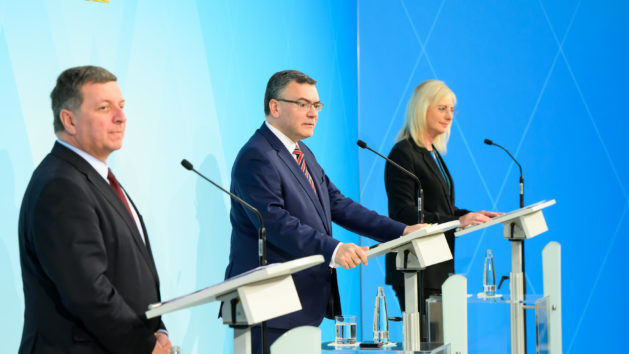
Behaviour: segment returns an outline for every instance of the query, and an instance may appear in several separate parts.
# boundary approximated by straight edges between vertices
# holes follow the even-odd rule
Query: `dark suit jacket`
[[[155,345],[154,331],[164,327],[159,318],[147,320],[144,315],[148,305],[160,301],[158,277],[147,236],[145,245],[131,216],[110,185],[80,156],[57,142],[52,150],[34,172],[23,199],[19,221],[19,245],[25,303],[24,327],[19,353],[150,353]]]
[[[405,225],[378,214],[343,196],[329,179],[304,142],[299,143],[309,171],[318,192],[317,196],[293,157],[277,137],[263,124],[240,151],[232,168],[231,191],[258,209],[262,214],[267,232],[267,256],[269,263],[283,262],[320,253],[325,259],[324,264],[296,273],[293,277],[303,310],[268,321],[268,327],[287,329],[302,325],[318,326],[325,315],[330,316],[341,313],[335,273],[330,271],[329,266],[333,252],[339,242],[332,237],[332,222],[360,235],[366,235],[380,241],[389,240],[402,235]],[[257,230],[260,225],[257,217],[237,203],[232,201],[230,215],[232,227],[230,261],[226,271],[226,279],[258,266]]]
[[[395,143],[388,157],[417,176],[420,180],[424,193],[424,223],[442,223],[455,220],[470,211],[457,208],[454,203],[454,185],[449,172],[441,156],[437,153],[450,184],[450,189],[431,154],[428,150],[417,145],[411,138]],[[385,185],[388,197],[389,215],[393,219],[406,223],[416,223],[418,219],[417,214],[417,187],[416,182],[394,166],[387,164],[385,168]],[[421,274],[424,289],[441,289],[441,285],[447,278],[449,273],[454,273],[454,261],[452,260],[428,267]],[[403,275],[395,269],[395,254],[389,254],[386,261],[386,283],[398,288],[403,288]],[[454,256],[454,234],[450,231],[446,236],[451,251]]]

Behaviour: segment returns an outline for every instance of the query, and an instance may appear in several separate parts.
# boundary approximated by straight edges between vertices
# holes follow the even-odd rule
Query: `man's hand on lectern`
[[[360,247],[352,243],[344,243],[339,246],[334,259],[335,263],[344,268],[347,269],[353,268],[361,264],[367,265],[367,257],[366,252],[368,249],[368,247]]]

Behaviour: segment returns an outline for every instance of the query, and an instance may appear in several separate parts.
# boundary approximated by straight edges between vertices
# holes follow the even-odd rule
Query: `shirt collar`
[[[86,152],[59,139],[57,139],[57,142],[71,150],[76,153],[92,166],[97,172],[104,180],[108,181],[107,177],[108,175],[109,168],[107,164],[98,159]]]
[[[292,156],[294,150],[297,145],[298,144],[294,142],[284,134],[278,129],[270,124],[268,121],[265,121],[266,126],[270,129],[273,134],[278,138],[287,149]]]

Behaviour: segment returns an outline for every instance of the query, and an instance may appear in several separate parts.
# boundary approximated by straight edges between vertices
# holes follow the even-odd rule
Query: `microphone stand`
[[[418,219],[418,223],[424,223],[423,206],[423,196],[424,194],[422,186],[421,188],[421,183],[418,177],[409,171],[392,160],[388,158],[367,146],[365,142],[361,140],[357,140],[357,145],[362,148],[370,151],[381,157],[394,166],[415,180],[417,187],[417,194],[416,192],[418,211],[417,209]]]
[[[255,213],[259,220],[260,226],[258,229],[258,244],[259,266],[263,266],[267,264],[266,253],[266,230],[264,226],[263,218],[258,210],[233,193],[230,192],[225,189],[196,170],[194,168],[192,164],[187,160],[183,159],[180,164],[188,170],[192,171],[225,193],[245,207]],[[266,321],[261,322],[261,334],[262,354],[268,354],[267,348],[266,325]]]
[[[519,180],[520,184],[520,208],[524,208],[524,181],[523,177],[522,168],[520,164],[507,149],[500,145],[495,143],[491,140],[490,139],[486,139],[485,138],[484,143],[491,146],[492,145],[496,146],[500,148],[506,152],[517,165],[519,168],[520,176]]]
[[[417,187],[416,198],[417,196],[417,205],[418,223],[424,223],[424,216],[423,212],[424,208],[424,193],[419,178],[414,174],[392,160],[367,146],[365,142],[359,139],[356,144],[361,148],[366,149],[385,159],[386,161],[400,170],[410,177],[415,180]],[[419,289],[418,298],[420,318],[423,313],[425,317],[426,308],[425,310],[425,297],[423,291],[423,278],[420,271],[410,271],[418,273],[417,281],[417,285]],[[405,251],[404,258],[405,267],[408,255],[408,251]],[[420,325],[420,329],[426,328],[426,326]],[[400,271],[404,273],[409,272],[409,271]],[[421,339],[421,332],[420,337]]]
[[[525,249],[523,240],[515,240],[511,239],[512,257],[512,275],[518,276],[520,273],[522,278],[521,285],[522,291],[521,295],[516,291],[510,290],[511,300],[524,302],[526,298],[525,258]],[[526,340],[527,336],[526,323],[526,317],[523,309],[519,309],[517,314],[514,315],[512,309],[511,320],[512,332],[514,327],[521,327],[520,331],[516,330],[516,336],[512,335],[512,353],[515,352],[517,344],[513,343],[518,334],[522,333],[523,338],[519,338],[517,341],[522,341],[522,345],[524,349],[524,353],[526,353]],[[484,139],[484,143],[488,145],[493,145],[498,147],[505,151],[517,165],[520,173],[519,184],[520,189],[519,194],[519,200],[520,208],[524,208],[524,183],[522,167],[519,163],[507,149],[489,139]],[[515,289],[519,288],[519,279],[514,279],[510,277],[510,288]],[[511,223],[511,237],[513,237],[515,224]]]

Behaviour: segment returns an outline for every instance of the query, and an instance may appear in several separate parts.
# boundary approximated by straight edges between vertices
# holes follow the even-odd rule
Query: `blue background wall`
[[[318,90],[324,106],[315,136],[307,141],[332,179],[347,195],[361,200],[368,206],[386,214],[382,161],[355,148],[358,136],[387,154],[401,125],[407,99],[415,85],[428,78],[444,79],[458,95],[458,110],[446,160],[456,182],[458,206],[474,209],[512,210],[517,207],[517,175],[513,165],[503,153],[480,143],[486,136],[510,148],[525,167],[526,202],[555,198],[559,202],[546,213],[550,231],[527,243],[528,289],[541,293],[541,249],[550,239],[562,242],[564,351],[571,353],[588,352],[595,338],[600,351],[619,351],[627,309],[621,305],[627,287],[621,261],[627,245],[628,175],[623,139],[629,124],[621,115],[628,71],[623,61],[627,53],[627,5],[618,1],[605,3],[562,1],[468,3],[461,1],[275,1],[271,2],[113,0],[107,4],[76,0],[19,2],[0,0],[0,104],[2,108],[0,142],[0,279],[4,285],[0,300],[4,305],[0,336],[7,352],[16,352],[21,332],[23,304],[16,230],[20,200],[32,171],[50,149],[54,140],[49,98],[56,76],[67,67],[89,64],[105,66],[117,75],[127,102],[128,127],[124,147],[108,160],[144,215],[154,248],[164,298],[170,298],[222,280],[229,242],[228,199],[178,166],[181,158],[188,158],[204,173],[223,185],[229,185],[229,170],[239,148],[263,121],[263,94],[267,79],[276,71],[292,68],[304,71],[319,81]],[[216,304],[165,316],[173,341],[189,353],[231,352],[231,334],[216,318]],[[470,293],[480,292],[483,251],[494,248],[498,274],[509,273],[509,250],[498,227],[457,240],[457,271],[467,276]],[[363,315],[362,336],[369,340],[375,286],[383,284],[383,264],[371,261],[369,267],[340,272],[344,313]],[[480,322],[483,311],[470,312],[470,349],[487,353],[491,344],[504,353],[509,343],[503,315],[495,314],[493,329]],[[334,235],[344,241],[369,243],[337,228]],[[330,320],[322,325],[324,341],[334,337]],[[392,294],[388,292],[390,312],[400,311]]]
[[[433,78],[444,80],[457,95],[459,115],[454,120],[446,161],[455,181],[457,206],[466,208],[508,211],[518,208],[518,170],[505,153],[481,143],[486,137],[510,149],[524,168],[526,204],[554,198],[558,203],[545,211],[549,232],[526,242],[527,289],[532,293],[542,294],[541,250],[551,239],[562,244],[563,344],[565,353],[604,352],[624,352],[622,337],[627,326],[621,321],[629,314],[623,300],[628,287],[622,264],[628,244],[627,237],[629,199],[626,137],[629,124],[623,116],[629,70],[625,64],[628,51],[627,3],[618,1],[603,3],[588,1],[491,1],[477,2],[455,1],[359,1],[359,111],[359,136],[382,153],[388,154],[401,127],[407,102],[414,88],[422,81]],[[497,276],[510,272],[510,244],[502,238],[502,228],[497,226],[456,240],[455,271],[467,276],[469,294],[482,291],[482,266],[485,248],[494,249]],[[509,349],[508,310],[470,305],[469,330],[470,353],[506,353]],[[369,152],[360,151],[361,198],[366,205],[386,213],[387,207],[383,179],[384,162]],[[383,277],[382,263],[363,268],[364,314],[372,314],[376,283]],[[529,351],[534,350],[534,327],[529,326]],[[391,312],[400,311],[397,302],[389,300]],[[528,316],[528,325],[534,324],[534,317]],[[371,328],[364,326],[367,336]]]

